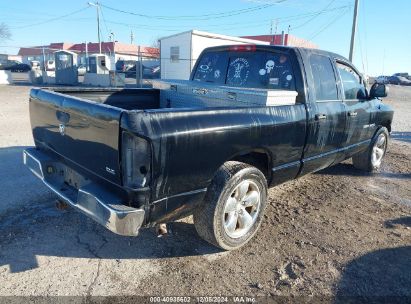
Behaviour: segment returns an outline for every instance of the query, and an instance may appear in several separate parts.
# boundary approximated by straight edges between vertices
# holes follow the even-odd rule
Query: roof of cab
[[[269,50],[288,51],[292,50],[295,51],[299,51],[308,55],[311,53],[322,55],[333,58],[348,62],[349,62],[349,60],[343,56],[340,55],[335,53],[323,50],[300,47],[289,46],[267,45],[258,45],[260,44],[256,45],[256,50]],[[241,45],[221,45],[223,46],[210,47],[205,49],[204,51],[209,50],[225,50],[233,46],[243,46]]]

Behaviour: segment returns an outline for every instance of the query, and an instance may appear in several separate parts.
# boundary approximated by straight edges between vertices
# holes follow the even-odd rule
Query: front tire
[[[387,149],[388,144],[389,134],[387,128],[383,127],[378,130],[370,144],[370,146],[364,151],[355,155],[352,157],[353,161],[353,165],[358,169],[363,170],[369,172],[376,172],[380,168],[382,161]]]
[[[260,225],[262,220],[267,198],[267,182],[263,173],[255,167],[239,162],[233,161],[228,161],[217,172],[209,187],[203,202],[194,212],[194,224],[197,231],[201,238],[214,245],[225,250],[231,250],[239,248],[247,243],[256,233]]]

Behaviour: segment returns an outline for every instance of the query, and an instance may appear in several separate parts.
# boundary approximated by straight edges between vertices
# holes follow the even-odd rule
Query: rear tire
[[[383,158],[385,155],[388,144],[389,134],[387,128],[383,127],[377,131],[371,142],[369,147],[364,151],[353,156],[352,158],[354,167],[358,169],[363,170],[369,172],[376,172],[380,168]]]
[[[262,220],[267,198],[267,183],[264,174],[256,168],[240,162],[230,161],[224,164],[217,172],[209,187],[203,202],[194,212],[193,218],[195,227],[200,237],[217,247],[227,250],[231,250],[239,248],[247,243],[254,235],[257,231],[260,225]]]

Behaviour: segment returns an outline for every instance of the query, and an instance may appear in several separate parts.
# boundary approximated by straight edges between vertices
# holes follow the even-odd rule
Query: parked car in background
[[[158,66],[150,67],[143,66],[143,78],[146,79],[159,79],[160,77],[160,65],[156,65]]]
[[[84,64],[80,64],[78,67],[78,76],[84,76],[86,74],[87,70],[86,66]]]
[[[151,61],[143,61],[142,66],[142,78],[145,79],[156,79],[160,78],[160,65],[159,61],[155,60]],[[139,75],[138,71],[139,67],[139,63],[137,60],[134,65],[125,72],[125,76],[128,78],[136,78],[138,74]]]
[[[8,61],[0,66],[0,69],[3,70],[9,70],[12,72],[26,72],[30,70],[32,70],[31,69],[30,65],[22,63],[18,61],[14,61],[14,60],[12,61]]]
[[[388,78],[390,77],[386,76],[381,76],[383,75],[379,76],[375,79],[375,83],[376,82],[380,84],[387,84],[388,82]]]
[[[5,60],[7,61],[0,63],[0,69],[3,70],[9,70],[11,66],[18,64],[22,63],[21,62],[9,60]]]
[[[410,75],[406,72],[402,73],[395,73],[391,76],[398,76],[403,77],[408,79],[408,78]]]
[[[21,63],[16,63],[6,68],[6,70],[10,70],[12,72],[27,72],[31,70],[31,66],[27,64]]]
[[[131,69],[134,67],[134,72],[135,70],[136,61],[134,60],[119,60],[116,62],[115,69],[116,67],[116,72],[122,72],[126,73]]]
[[[411,86],[411,80],[408,79],[404,77],[400,76],[391,76],[388,78],[388,82],[389,84],[400,85],[407,86]]]

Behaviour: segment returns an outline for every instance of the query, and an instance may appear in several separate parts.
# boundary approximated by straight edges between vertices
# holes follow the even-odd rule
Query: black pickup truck
[[[207,94],[209,90],[201,90],[202,86],[212,86],[257,89],[264,91],[294,91],[296,96],[294,104],[206,107],[195,107],[192,100],[187,100],[187,107],[161,106],[159,89],[142,89],[32,88],[30,95],[30,116],[35,147],[24,150],[24,163],[63,201],[73,206],[117,234],[135,236],[140,228],[168,222],[193,214],[194,223],[199,235],[214,245],[227,250],[238,248],[250,240],[259,228],[267,200],[267,188],[352,158],[354,166],[369,171],[378,169],[386,150],[394,111],[379,99],[388,95],[384,84],[376,84],[368,91],[360,73],[347,59],[336,54],[323,51],[289,47],[263,46],[224,46],[205,49],[193,70],[190,82],[196,88],[193,94]]]

